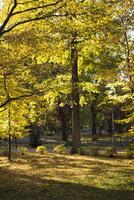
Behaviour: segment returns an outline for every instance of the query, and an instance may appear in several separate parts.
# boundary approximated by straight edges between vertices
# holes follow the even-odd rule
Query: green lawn
[[[134,160],[109,158],[105,158],[82,156],[60,155],[52,153],[48,153],[45,155],[39,155],[35,153],[28,153],[28,155],[16,158],[11,164],[4,158],[0,157],[0,200],[134,200]]]

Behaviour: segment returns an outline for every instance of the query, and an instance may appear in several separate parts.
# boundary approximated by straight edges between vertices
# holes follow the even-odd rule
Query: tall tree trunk
[[[91,108],[92,118],[92,136],[96,136],[97,132],[97,124],[96,113],[97,115],[96,110],[96,105],[94,101],[93,100]]]
[[[131,75],[133,68],[132,70],[132,66],[130,62],[130,48],[128,35],[127,33],[129,29],[127,22],[127,17],[126,19],[124,15],[121,19],[123,31],[124,37],[125,50],[126,60],[126,64],[128,71],[129,74],[128,75],[130,82],[131,93],[133,94],[134,92],[133,83],[134,85],[133,77],[132,73]]]
[[[68,138],[67,130],[65,118],[63,118],[62,123],[62,140],[67,142]]]
[[[112,119],[112,128],[113,134],[115,132],[115,128],[114,119],[114,109],[112,109],[112,114],[111,112],[112,117],[111,115]]]
[[[61,126],[61,128],[62,140],[67,142],[69,134],[70,125],[71,115],[72,110],[68,104],[63,105],[65,106],[60,106],[61,101],[59,99],[58,104],[58,116]]]
[[[81,146],[80,135],[80,121],[79,104],[79,86],[78,69],[78,54],[76,45],[77,41],[77,32],[75,32],[72,34],[71,49],[71,55],[72,73],[72,146],[71,153],[77,153],[78,148]]]
[[[114,119],[113,110],[109,112],[108,115],[107,126],[108,124],[108,133],[112,135],[114,131],[113,128],[114,130]]]
[[[17,139],[18,138],[14,137],[14,142],[16,149],[18,148],[18,144]]]
[[[11,133],[10,135],[11,131],[11,123],[10,119],[11,115],[10,117],[11,113],[10,112],[10,108],[9,106],[8,115],[8,160],[11,161]]]
[[[61,125],[60,126],[62,138],[63,141],[67,141],[67,137],[68,139],[67,134],[67,129],[66,118],[65,114],[66,116],[65,108],[65,104],[64,106],[60,106],[61,101],[62,102],[59,98],[58,103],[58,117]]]
[[[59,115],[59,119],[61,124],[61,129],[62,139],[63,141],[67,141],[68,137],[67,132],[67,125],[66,118],[65,114],[66,116],[65,109],[64,107],[60,107],[60,105],[58,105],[59,109],[58,107],[59,112],[58,110]]]
[[[94,98],[92,102],[91,107],[92,121],[92,139],[94,140],[98,139],[96,138],[97,132],[97,111],[98,113],[97,108],[97,102],[98,94],[93,94]]]

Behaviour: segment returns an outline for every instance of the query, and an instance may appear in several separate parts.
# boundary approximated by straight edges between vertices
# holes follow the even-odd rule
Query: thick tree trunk
[[[71,55],[72,73],[72,146],[71,153],[77,153],[78,148],[81,146],[80,135],[80,121],[79,104],[79,86],[78,69],[78,54],[76,45],[77,33],[78,32],[74,32],[72,35],[71,48]]]

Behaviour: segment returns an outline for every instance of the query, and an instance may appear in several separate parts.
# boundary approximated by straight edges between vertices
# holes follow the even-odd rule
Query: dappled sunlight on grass
[[[109,199],[108,195],[112,195],[110,199],[120,199],[124,200],[124,194],[126,195],[128,200],[134,199],[133,183],[134,179],[134,173],[133,175],[134,165],[133,167],[134,161],[132,160],[113,159],[105,158],[93,157],[73,155],[60,155],[52,153],[46,153],[45,155],[41,155],[34,153],[28,153],[27,155],[17,158],[10,163],[4,158],[0,158],[0,200],[9,200],[8,196],[13,196],[13,200],[20,200],[24,199],[29,200],[47,199],[52,200],[57,200],[64,199],[71,200],[91,199],[95,200],[100,199]],[[22,193],[20,198],[19,193]],[[68,195],[68,198],[63,196]]]

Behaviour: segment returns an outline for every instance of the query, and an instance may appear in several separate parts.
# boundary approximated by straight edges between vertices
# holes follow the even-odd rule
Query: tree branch
[[[3,110],[0,110],[0,112],[5,112],[3,111],[7,110],[7,108],[3,108]]]
[[[12,15],[14,11],[17,6],[17,0],[14,0],[13,3],[13,5],[11,9],[8,14],[3,23],[0,27],[0,36],[1,34],[5,28]]]
[[[5,24],[4,28],[0,29],[0,36],[1,36],[6,33],[10,31],[16,27],[20,25],[28,23],[34,21],[45,20],[43,19],[49,18],[55,16],[62,16],[60,15],[54,15],[53,13],[57,12],[58,10],[64,7],[66,3],[64,3],[64,4],[48,13],[40,17],[37,17],[29,19],[22,21],[19,22],[13,25],[7,29],[5,31],[4,29],[6,25]],[[10,19],[12,15],[11,13],[10,17]],[[61,1],[56,1],[58,2],[62,1],[60,0]]]
[[[31,22],[43,20],[51,17],[61,17],[72,16],[72,14],[49,14],[51,13],[44,15],[40,17],[29,19],[22,21],[19,22],[13,25],[7,29],[3,31],[0,35],[2,35],[9,32],[14,29],[14,28],[19,26],[20,25],[25,24]],[[79,16],[87,14],[88,13],[83,13],[79,14],[76,14],[76,16]],[[64,6],[60,7],[57,9],[58,10]]]
[[[63,1],[61,0],[59,0],[53,3],[47,4],[42,6],[38,6],[36,7],[30,8],[20,11],[14,12],[12,15],[12,16],[23,13],[35,10],[43,8],[52,7],[50,6],[55,6],[59,3]]]
[[[35,2],[36,1],[37,2],[39,0],[30,0],[32,1],[20,2],[16,3],[19,5],[23,5]]]
[[[45,8],[53,6],[55,6],[64,0],[57,0],[56,2],[49,4],[47,4],[43,6],[39,6],[23,10],[23,11],[14,12],[15,8],[16,10],[17,5],[22,4],[26,4],[24,3],[18,3],[17,0],[14,0],[13,3],[13,5],[6,18],[3,23],[0,27],[0,36],[4,35],[3,34],[8,32],[17,26],[33,21],[41,20],[52,16],[53,13],[58,11],[60,9],[65,5],[65,3],[52,11],[47,14],[40,17],[36,17],[34,18],[25,20],[17,23],[13,25],[5,30],[5,28],[7,25],[12,16],[15,15],[23,13],[30,11],[40,9],[38,8],[42,9],[40,8]],[[27,2],[25,3],[28,3],[33,2],[31,1]]]
[[[33,96],[36,95],[40,95],[45,94],[43,93],[47,91],[37,91],[32,93],[31,93],[18,96],[19,97],[9,97],[5,100],[6,101],[0,104],[0,108],[2,108],[8,104],[13,101],[19,100],[24,98],[28,98]]]

